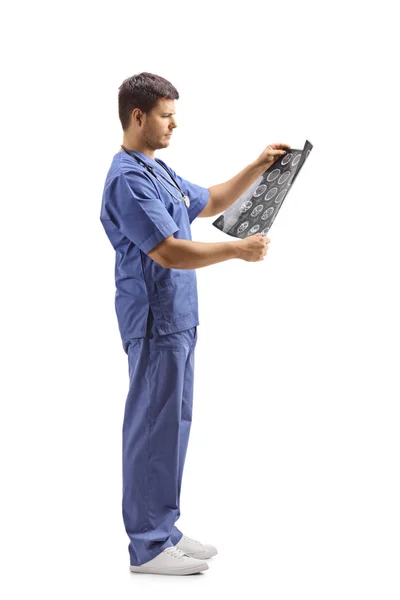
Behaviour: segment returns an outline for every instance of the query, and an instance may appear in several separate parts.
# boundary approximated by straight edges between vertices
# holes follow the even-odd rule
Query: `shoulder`
[[[127,184],[134,187],[140,185],[138,186],[150,187],[154,190],[154,183],[150,175],[143,166],[134,161],[124,152],[119,152],[114,156],[111,167],[108,174],[107,180],[107,186],[113,184],[114,186],[118,183]]]

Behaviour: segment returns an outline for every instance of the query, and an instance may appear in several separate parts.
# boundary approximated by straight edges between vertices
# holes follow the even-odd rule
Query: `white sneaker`
[[[203,544],[200,542],[187,536],[183,535],[179,542],[177,543],[175,547],[183,551],[187,555],[199,559],[209,559],[217,554],[217,548],[210,544]]]
[[[209,567],[205,561],[190,557],[184,554],[184,552],[175,546],[172,546],[165,549],[155,557],[149,561],[138,566],[130,565],[130,571],[138,573],[146,573],[170,575],[183,575],[197,573],[208,569]]]

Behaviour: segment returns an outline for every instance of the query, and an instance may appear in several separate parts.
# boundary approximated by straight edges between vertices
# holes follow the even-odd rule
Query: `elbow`
[[[178,254],[176,247],[176,240],[172,234],[159,244],[148,253],[148,256],[157,263],[164,268],[180,268],[176,266],[176,258]]]
[[[163,267],[171,269],[181,269],[185,268],[184,265],[182,248],[179,240],[176,240],[174,237],[173,242],[165,246],[163,254]]]
[[[179,254],[171,248],[169,248],[165,254],[163,258],[163,262],[162,266],[165,268],[170,269],[177,269],[181,268],[179,264]]]
[[[164,257],[162,261],[163,262],[157,261],[163,268],[167,269],[174,268],[174,266],[171,260],[170,260],[166,257]]]

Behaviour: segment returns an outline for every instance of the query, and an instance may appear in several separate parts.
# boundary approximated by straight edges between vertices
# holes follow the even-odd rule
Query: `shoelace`
[[[185,555],[183,551],[178,548],[174,547],[169,547],[165,549],[165,552],[176,558],[183,560],[183,558]]]

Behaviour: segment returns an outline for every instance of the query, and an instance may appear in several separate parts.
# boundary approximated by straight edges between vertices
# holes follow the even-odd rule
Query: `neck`
[[[140,143],[136,140],[129,139],[124,136],[122,144],[127,150],[141,152],[148,156],[154,160],[154,150],[148,147],[145,142]],[[123,148],[120,148],[120,151],[124,152]]]

